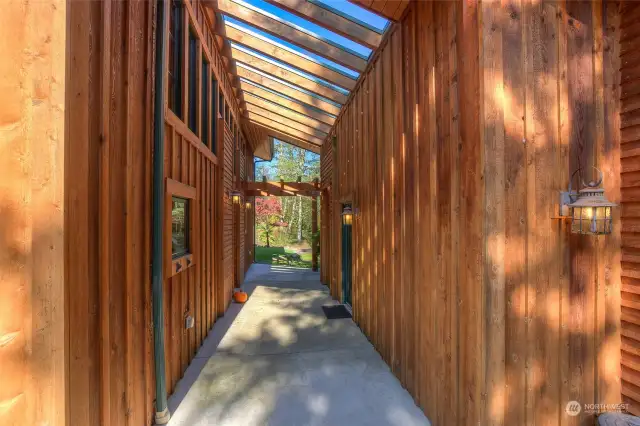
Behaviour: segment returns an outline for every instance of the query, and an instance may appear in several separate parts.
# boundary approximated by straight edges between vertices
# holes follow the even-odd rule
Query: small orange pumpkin
[[[238,303],[245,303],[248,299],[248,295],[246,292],[242,291],[236,291],[235,293],[234,291],[233,297],[234,301]]]

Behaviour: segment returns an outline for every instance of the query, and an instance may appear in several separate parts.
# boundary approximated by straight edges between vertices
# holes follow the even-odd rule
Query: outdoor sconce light
[[[342,215],[342,220],[344,225],[352,226],[353,217],[353,213],[352,210],[350,206],[346,206],[343,208]]]
[[[234,191],[230,193],[230,194],[232,198],[232,202],[235,204],[239,204],[241,195],[240,192]]]
[[[600,234],[610,234],[612,231],[612,208],[618,205],[607,200],[604,194],[604,189],[600,187],[604,179],[601,171],[597,169],[600,175],[599,179],[586,184],[582,181],[583,187],[578,193],[572,192],[570,183],[568,192],[561,192],[561,215],[565,217],[568,216],[572,219],[571,229],[572,233],[597,235]]]
[[[246,202],[245,207],[247,208],[245,209],[250,209],[252,208],[252,204],[250,202]]]

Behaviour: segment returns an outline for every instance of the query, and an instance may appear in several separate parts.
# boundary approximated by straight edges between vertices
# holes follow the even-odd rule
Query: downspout
[[[155,56],[154,135],[153,170],[153,212],[152,235],[152,291],[155,374],[156,391],[155,406],[155,424],[168,424],[170,415],[167,404],[167,396],[165,370],[163,292],[163,268],[164,182],[164,80],[165,46],[166,42],[165,25],[165,13],[164,0],[157,0],[157,15]]]

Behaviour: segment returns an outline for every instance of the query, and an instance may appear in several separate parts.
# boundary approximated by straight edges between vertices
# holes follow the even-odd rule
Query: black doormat
[[[324,312],[327,319],[337,319],[352,318],[351,314],[344,305],[326,305],[321,307]]]

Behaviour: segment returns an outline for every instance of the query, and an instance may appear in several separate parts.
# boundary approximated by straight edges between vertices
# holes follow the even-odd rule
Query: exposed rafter
[[[251,123],[256,126],[263,127],[268,134],[272,137],[279,140],[319,154],[320,152],[320,146],[315,144],[284,133],[276,129],[255,122]]]
[[[226,37],[235,42],[251,48],[275,59],[288,63],[297,68],[324,79],[348,90],[354,89],[356,80],[336,71],[330,69],[316,62],[284,49],[277,45],[228,25],[225,29]]]
[[[235,84],[234,90],[241,99],[242,121],[260,143],[260,149],[267,148],[274,138],[318,153],[323,142],[331,130],[342,107],[350,98],[349,92],[357,86],[356,76],[367,69],[370,49],[378,49],[383,42],[382,27],[386,21],[375,20],[366,13],[359,15],[341,7],[314,0],[265,0],[269,5],[251,0],[202,0],[215,14],[216,30],[230,77]],[[393,0],[379,1],[375,5],[365,0],[366,6],[383,8],[383,3],[394,9],[392,16],[405,0],[393,5]]]
[[[237,66],[237,75],[241,77],[261,85],[262,86],[283,94],[315,107],[331,114],[336,115],[340,112],[340,107],[325,101],[314,96],[300,91],[280,82],[262,75],[242,66]]]
[[[242,81],[241,80],[240,85],[243,92],[252,94],[280,105],[304,115],[305,115],[332,126],[336,119],[313,108],[293,101],[285,97],[255,85]]]
[[[319,146],[323,143],[323,139],[321,138],[309,135],[306,133],[290,127],[286,125],[271,119],[252,112],[247,112],[246,116],[250,121],[258,123],[272,129],[278,130],[283,133],[295,137],[299,139]]]
[[[306,0],[265,0],[268,2],[284,9],[298,16],[330,30],[355,42],[360,43],[372,49],[376,49],[382,40],[382,35],[327,9]]]
[[[327,134],[318,129],[310,127],[272,112],[251,104],[246,104],[246,111],[249,113],[254,113],[284,125],[305,133],[310,136],[314,136],[322,139],[326,138]]]
[[[350,0],[351,2],[372,12],[394,21],[398,21],[400,19],[410,0]]]
[[[230,0],[214,0],[214,4],[218,11],[260,29],[281,39],[286,40],[294,44],[356,71],[363,71],[368,61],[357,55],[349,52],[336,46],[287,24],[282,21],[263,14],[241,4]]]
[[[331,126],[310,117],[271,102],[260,97],[256,96],[249,92],[244,92],[244,98],[246,105],[254,105],[292,120],[319,130],[325,133],[329,133],[331,129]]]
[[[276,64],[237,48],[232,48],[231,50],[233,59],[240,63],[246,64],[270,75],[284,80],[325,97],[341,104],[346,102],[347,96],[337,91],[310,79],[304,77],[296,73],[283,68]]]

